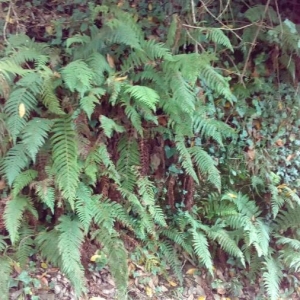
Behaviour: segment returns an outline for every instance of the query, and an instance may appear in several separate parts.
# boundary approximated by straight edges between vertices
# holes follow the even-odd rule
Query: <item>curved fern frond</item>
[[[17,196],[7,202],[4,213],[4,216],[5,226],[9,233],[10,239],[12,243],[13,244],[14,244],[18,241],[19,237],[19,229],[21,225],[22,218],[24,213],[26,209],[35,210],[32,206],[31,201],[28,197],[22,196]]]
[[[156,91],[148,87],[144,86],[134,85],[136,86],[128,86],[125,91],[127,93],[139,104],[145,105],[145,106],[154,111],[155,111],[156,107],[156,105],[159,101],[160,98]]]

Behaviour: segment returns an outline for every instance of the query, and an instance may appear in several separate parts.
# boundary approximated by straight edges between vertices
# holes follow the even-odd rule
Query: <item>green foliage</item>
[[[7,295],[11,265],[10,254],[22,267],[36,250],[49,262],[60,267],[73,284],[78,297],[85,292],[86,285],[81,255],[83,243],[91,237],[100,244],[117,286],[119,299],[126,299],[128,282],[127,251],[121,237],[128,235],[144,248],[144,252],[170,265],[182,282],[182,253],[213,274],[217,249],[225,251],[229,263],[252,282],[262,277],[264,289],[270,299],[277,299],[282,278],[292,270],[298,272],[300,267],[299,198],[299,95],[296,89],[298,68],[299,38],[297,26],[290,20],[279,17],[277,5],[264,6],[254,0],[250,8],[242,0],[230,3],[224,8],[215,3],[192,12],[189,3],[179,0],[152,8],[143,0],[132,5],[123,1],[104,1],[98,6],[94,1],[64,4],[61,11],[75,11],[70,17],[80,21],[59,20],[47,27],[44,44],[28,25],[28,36],[22,34],[5,36],[5,45],[0,51],[0,122],[1,155],[0,159],[1,197],[5,206],[3,217],[10,243],[0,235],[1,295]],[[241,268],[250,266],[251,272],[244,274]],[[31,226],[35,218],[44,224]],[[44,4],[40,1],[36,6],[43,12]],[[240,28],[231,28],[242,23],[249,22]],[[9,22],[10,32],[15,24]]]

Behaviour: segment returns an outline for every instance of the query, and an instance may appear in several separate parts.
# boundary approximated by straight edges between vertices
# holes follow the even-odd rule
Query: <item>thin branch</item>
[[[250,59],[251,54],[256,44],[257,39],[260,31],[262,27],[264,19],[270,4],[270,0],[268,0],[265,6],[264,12],[262,16],[261,20],[258,26],[255,34],[250,48],[248,52],[247,57],[245,61],[243,70],[240,78],[240,82],[244,85],[243,76],[244,78],[248,65],[248,63]]]
[[[9,4],[8,10],[7,14],[5,18],[5,23],[3,29],[3,36],[4,40],[8,45],[9,43],[6,36],[7,26],[9,22],[12,8],[12,1],[10,1]]]

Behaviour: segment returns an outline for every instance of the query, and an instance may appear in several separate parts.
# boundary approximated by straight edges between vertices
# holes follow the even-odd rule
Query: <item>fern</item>
[[[159,101],[159,96],[156,91],[148,87],[135,85],[136,86],[130,86],[124,91],[127,93],[139,104],[145,105],[147,107],[152,110],[156,110],[156,105]]]
[[[32,253],[34,245],[34,238],[33,240],[34,235],[34,231],[30,227],[29,228],[25,222],[25,224],[23,223],[20,230],[19,237],[20,242],[19,243],[17,247],[16,255],[21,267],[25,266],[28,260],[28,259]]]
[[[39,118],[34,118],[28,122],[23,130],[22,141],[26,148],[26,150],[31,159],[35,162],[36,156],[39,150],[44,144],[48,136],[48,132],[49,132],[53,124],[52,120],[47,120]]]
[[[278,266],[278,262],[276,262],[274,258],[270,257],[267,257],[265,263],[265,272],[263,273],[263,277],[264,285],[270,298],[270,300],[274,300],[278,299],[279,293],[279,286],[281,279],[282,275],[280,270]]]
[[[132,167],[140,165],[140,157],[138,149],[138,145],[136,141],[132,139],[127,140],[125,135],[120,141],[118,145],[118,150],[120,154],[119,159],[117,163],[117,170],[121,177],[121,184],[123,188],[132,192],[137,180],[136,176]]]
[[[190,230],[192,237],[193,247],[196,254],[205,267],[206,267],[211,274],[213,274],[213,267],[212,258],[208,248],[208,243],[207,239],[203,233],[195,228],[195,227],[190,229]]]
[[[67,118],[56,119],[54,124],[52,128],[53,135],[51,138],[52,148],[53,166],[55,170],[55,175],[56,182],[58,186],[62,192],[63,196],[68,200],[72,208],[74,208],[74,202],[76,191],[78,185],[78,181],[79,169],[77,161],[77,151],[76,136],[75,132],[72,127],[70,117],[65,117]]]
[[[9,288],[10,276],[12,272],[12,266],[11,261],[8,257],[4,256],[0,256],[1,275],[0,278],[0,291],[2,299],[9,299]]]
[[[75,92],[75,91],[79,92],[80,96],[83,97],[85,93],[91,89],[92,87],[92,81],[94,77],[94,73],[86,63],[82,60],[78,60],[70,63],[65,67],[62,69],[61,74],[62,72],[62,77],[66,85],[70,90],[71,92]]]
[[[127,253],[123,244],[116,234],[108,231],[106,228],[102,228],[97,230],[94,235],[99,242],[103,245],[103,250],[107,256],[108,263],[112,275],[115,280],[118,292],[117,299],[127,299],[126,295],[128,279]]]
[[[108,118],[103,115],[100,118],[101,126],[103,129],[106,136],[110,138],[112,137],[114,131],[121,133],[125,131],[125,129],[123,126],[119,125],[113,120]]]
[[[28,185],[37,177],[38,173],[37,171],[33,170],[30,169],[23,172],[18,175],[14,182],[13,187],[12,195],[15,197],[16,196],[22,191],[22,189]]]
[[[62,268],[63,271],[68,277],[74,286],[76,292],[79,296],[83,292],[85,284],[83,268],[81,264],[81,258],[80,249],[84,239],[82,228],[80,222],[77,220],[71,220],[71,218],[67,216],[62,216],[60,219],[60,223],[55,227],[59,232],[58,245],[58,249],[61,256]]]
[[[11,199],[13,200],[8,201],[5,208],[4,215],[5,226],[9,233],[10,239],[12,243],[13,244],[14,244],[18,241],[19,237],[19,230],[20,228],[23,215],[26,210],[30,210],[32,212],[36,215],[36,212],[34,212],[34,208],[32,207],[31,200],[28,198],[24,196],[18,196]]]
[[[87,234],[88,230],[89,230],[92,219],[95,213],[95,200],[92,196],[91,190],[84,184],[80,183],[77,190],[76,195],[75,209],[79,219],[82,224],[85,234]]]
[[[200,169],[201,173],[207,176],[208,181],[212,184],[220,191],[221,189],[221,178],[220,173],[216,167],[215,166],[215,162],[211,156],[205,151],[199,147],[195,146],[191,148],[190,147],[189,152],[194,159],[195,162],[198,168]]]

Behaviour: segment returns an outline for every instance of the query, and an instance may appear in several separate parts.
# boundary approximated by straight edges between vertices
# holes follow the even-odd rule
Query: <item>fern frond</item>
[[[7,202],[4,212],[4,220],[6,229],[8,230],[11,242],[14,244],[18,241],[19,237],[19,231],[21,224],[22,218],[25,211],[25,210],[30,208],[33,209],[31,202],[31,201],[28,197],[22,196],[17,196]]]
[[[49,132],[53,124],[53,122],[54,121],[45,119],[39,118],[34,118],[28,122],[23,130],[22,137],[22,142],[25,146],[28,154],[35,163],[36,156],[39,150],[44,144],[48,136],[48,132]]]
[[[82,110],[86,113],[89,119],[90,119],[95,107],[98,102],[99,104],[99,98],[107,92],[105,90],[101,88],[96,88],[98,89],[92,89],[86,97],[81,98],[80,102],[80,106]]]
[[[99,119],[100,119],[101,125],[101,126],[103,129],[106,136],[110,138],[112,137],[114,131],[121,133],[125,131],[125,129],[123,126],[119,125],[113,120],[103,115],[101,115]]]
[[[41,96],[42,94],[42,102],[49,111],[50,112],[59,115],[63,115],[64,113],[60,105],[60,102],[55,93],[55,90],[53,86],[53,79],[49,76],[47,76],[44,80],[42,91]]]
[[[23,169],[27,166],[29,162],[29,158],[26,154],[26,149],[25,145],[21,144],[17,144],[11,148],[7,153],[2,162],[1,169],[1,170],[5,175],[7,179],[8,184],[11,186],[14,181],[21,171]]]
[[[208,270],[212,275],[213,273],[213,265],[211,256],[210,252],[208,248],[208,243],[207,239],[203,233],[195,228],[191,228],[190,230],[192,237],[193,247],[196,254],[199,258],[201,262]]]
[[[127,252],[120,238],[114,233],[109,232],[106,228],[102,228],[96,231],[96,236],[97,240],[103,245],[103,250],[107,256],[108,264],[112,275],[115,281],[118,292],[117,299],[126,299],[126,293],[128,281]]]
[[[169,242],[165,241],[161,241],[160,243],[159,241],[159,247],[161,252],[165,257],[168,262],[169,262],[170,266],[179,280],[182,285],[183,280],[181,264],[177,253],[175,249]]]
[[[138,103],[136,104],[144,105],[150,109],[154,111],[155,111],[156,107],[156,105],[159,101],[160,98],[156,91],[148,87],[144,86],[134,85],[136,86],[128,86],[125,91],[127,93]]]
[[[38,173],[36,170],[29,169],[19,174],[16,178],[13,184],[13,187],[12,194],[14,197],[18,195],[22,190],[22,189],[28,185],[37,177]]]
[[[92,81],[95,75],[94,73],[88,65],[82,60],[75,60],[77,61],[73,61],[66,66],[61,70],[62,77],[66,85],[72,93],[73,92],[78,91],[82,98],[83,97],[85,93],[91,89],[92,87]]]
[[[217,44],[225,46],[233,52],[233,47],[229,39],[224,33],[221,29],[217,28],[205,28],[206,34],[207,39]]]
[[[0,292],[2,299],[9,299],[9,287],[10,287],[9,283],[11,278],[12,266],[11,261],[8,257],[0,255],[1,277],[0,275]]]
[[[50,209],[52,213],[53,214],[54,214],[55,198],[55,190],[53,187],[49,186],[48,180],[47,180],[36,183],[35,186],[36,192],[42,202],[46,204]]]
[[[207,176],[207,180],[212,184],[220,191],[221,189],[221,178],[219,170],[216,168],[214,159],[204,150],[197,146],[195,146],[188,149],[189,152],[193,158],[195,162],[201,173],[205,176]]]
[[[279,295],[279,286],[282,276],[278,263],[275,259],[271,257],[267,257],[265,263],[264,262],[265,268],[265,272],[263,273],[263,277],[264,285],[270,298],[270,300],[277,300]]]
[[[37,236],[35,239],[35,242],[43,258],[44,258],[49,262],[56,266],[60,266],[62,265],[60,252],[58,251],[59,235],[59,231],[55,229],[54,229],[50,231],[41,231]]]
[[[81,264],[81,255],[80,251],[84,238],[84,236],[80,222],[76,220],[71,220],[71,218],[67,216],[63,216],[59,219],[60,223],[55,228],[59,231],[58,246],[59,252],[61,256],[62,266],[61,266],[63,271],[68,277],[72,283],[75,289],[77,295],[82,294],[85,284],[84,274],[83,267]]]
[[[34,242],[33,238],[34,236],[34,230],[28,226],[29,225],[23,223],[20,230],[19,239],[20,241],[17,247],[16,255],[17,255],[18,262],[20,263],[21,267],[25,266],[27,262],[29,257],[33,250]]]
[[[87,187],[84,183],[80,183],[77,190],[76,194],[76,198],[75,207],[76,213],[80,221],[81,222],[85,233],[87,233],[89,229],[92,219],[95,213],[95,203],[94,199],[92,195],[91,189]]]
[[[127,139],[129,138],[125,136],[119,140],[118,149],[120,155],[119,159],[117,163],[117,170],[121,177],[121,186],[129,191],[133,191],[135,184],[136,186],[137,178],[132,167],[140,165],[140,157],[138,145],[136,141],[132,139]]]
[[[53,135],[51,139],[52,147],[52,157],[54,162],[53,166],[55,171],[55,175],[56,182],[61,190],[64,197],[69,201],[72,208],[74,208],[74,200],[77,187],[78,183],[79,173],[79,169],[77,159],[77,153],[76,135],[71,123],[71,119],[69,117],[65,118],[56,119],[54,124],[52,128]]]
[[[188,175],[192,176],[196,183],[199,183],[198,177],[194,169],[191,155],[190,154],[188,149],[186,148],[183,137],[177,136],[176,139],[176,148],[178,151],[180,155],[181,163],[184,169]]]

